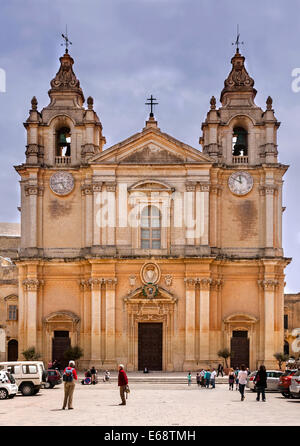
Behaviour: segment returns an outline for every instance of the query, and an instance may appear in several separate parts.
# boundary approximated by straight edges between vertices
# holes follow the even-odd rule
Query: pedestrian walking
[[[239,390],[239,381],[238,377],[239,369],[237,366],[234,372],[235,374],[235,381],[236,387],[236,391]]]
[[[78,379],[75,367],[75,362],[73,361],[69,361],[69,365],[65,368],[63,373],[64,389],[64,400],[62,409],[64,410],[68,404],[68,410],[74,409],[73,406],[73,395],[75,387],[75,383],[74,381]]]
[[[205,382],[206,388],[209,388],[210,380],[211,372],[210,374],[210,369],[207,369],[205,373]]]
[[[201,382],[201,387],[205,387],[205,371],[203,368],[200,372]]]
[[[245,366],[243,365],[242,364],[241,369],[238,374],[239,388],[239,389],[241,396],[241,401],[244,401],[245,397],[244,395],[245,389],[246,383],[247,385],[247,380],[248,374]]]
[[[91,381],[94,386],[96,384],[96,380],[97,370],[96,371],[95,366],[92,366],[90,370],[91,376]]]
[[[211,374],[210,379],[211,388],[215,388],[215,381],[217,374],[217,373],[213,367]]]
[[[191,372],[189,371],[187,376],[188,382],[188,386],[192,385],[191,384],[192,379]]]
[[[267,375],[266,370],[264,365],[261,365],[254,379],[256,391],[257,391],[257,396],[256,400],[260,402],[260,394],[262,394],[262,401],[264,402],[266,401],[265,394],[265,390],[267,387]]]
[[[199,372],[197,372],[196,377],[196,381],[199,388],[201,384],[201,377]]]
[[[220,373],[223,378],[223,365],[221,364],[219,364],[217,370],[217,377],[218,377]]]
[[[234,372],[232,368],[230,368],[229,375],[229,390],[233,390],[233,388],[235,380],[235,376]]]
[[[128,379],[126,373],[124,369],[124,365],[120,363],[119,368],[118,381],[118,385],[120,388],[120,394],[122,402],[118,405],[126,405],[126,400],[125,395],[126,389],[128,385]]]

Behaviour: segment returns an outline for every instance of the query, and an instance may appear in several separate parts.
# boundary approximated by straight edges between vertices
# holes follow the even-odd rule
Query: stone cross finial
[[[273,101],[271,97],[269,95],[266,101],[267,106],[267,110],[272,110],[272,105]]]
[[[34,96],[31,101],[32,110],[37,110],[38,101],[37,100],[35,96]]]
[[[90,95],[87,99],[88,109],[91,110],[93,109],[93,105],[94,101],[92,97]]]
[[[214,96],[212,96],[210,100],[211,109],[213,110],[216,109],[216,100]]]

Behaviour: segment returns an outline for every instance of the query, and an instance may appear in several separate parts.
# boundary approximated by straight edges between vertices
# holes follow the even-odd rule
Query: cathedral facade
[[[16,261],[18,272],[18,333],[19,353],[32,346],[41,352],[43,360],[61,359],[66,347],[78,345],[83,349],[80,367],[115,368],[120,361],[130,370],[197,370],[201,367],[214,366],[220,362],[219,351],[227,347],[231,352],[230,365],[237,366],[243,363],[253,369],[263,362],[268,367],[275,367],[274,353],[284,350],[284,269],[290,260],[284,257],[282,246],[282,193],[283,177],[288,167],[278,162],[277,131],[279,126],[269,96],[264,110],[255,104],[254,82],[244,67],[244,58],[237,50],[231,61],[232,67],[221,92],[219,109],[213,96],[210,101],[210,108],[202,125],[202,152],[162,132],[152,112],[141,131],[105,150],[102,125],[93,107],[93,99],[88,96],[86,108],[84,95],[73,69],[73,60],[67,51],[60,59],[60,66],[49,91],[50,103],[39,112],[35,96],[25,126],[27,133],[26,162],[15,167],[20,176],[21,196],[21,235],[19,253]]]

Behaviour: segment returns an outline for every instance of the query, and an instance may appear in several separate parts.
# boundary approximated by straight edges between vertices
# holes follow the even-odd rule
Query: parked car
[[[300,398],[300,370],[298,370],[291,378],[291,384],[289,388],[291,395],[296,398]]]
[[[265,390],[272,391],[279,391],[278,387],[279,383],[279,379],[284,373],[283,371],[273,370],[268,370],[266,371],[267,375],[267,389]],[[253,371],[248,377],[247,381],[247,385],[246,385],[250,390],[255,391],[255,383],[254,381],[257,371]]]
[[[291,384],[291,380],[292,376],[296,373],[298,369],[294,369],[292,370],[286,370],[284,374],[279,378],[279,382],[278,389],[285,398],[289,398],[292,397],[289,388]]]
[[[43,387],[48,389],[49,388],[54,388],[54,386],[62,383],[62,379],[61,375],[59,371],[55,369],[49,369],[45,371],[43,378]]]
[[[1,371],[0,372],[0,400],[8,398],[11,399],[15,396],[18,391],[18,385],[17,387],[14,377],[8,372],[3,370]]]
[[[34,395],[38,393],[42,386],[42,378],[44,370],[43,362],[39,361],[17,361],[15,362],[0,362],[0,370],[4,370],[10,372],[13,376],[16,382],[19,391],[25,396],[29,396]]]

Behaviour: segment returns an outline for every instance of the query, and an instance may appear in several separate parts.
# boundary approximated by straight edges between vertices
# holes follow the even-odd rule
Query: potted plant
[[[224,359],[225,361],[225,366],[224,370],[226,376],[227,374],[228,376],[229,370],[227,359],[231,356],[231,354],[228,348],[225,348],[221,349],[217,352],[218,356]]]

